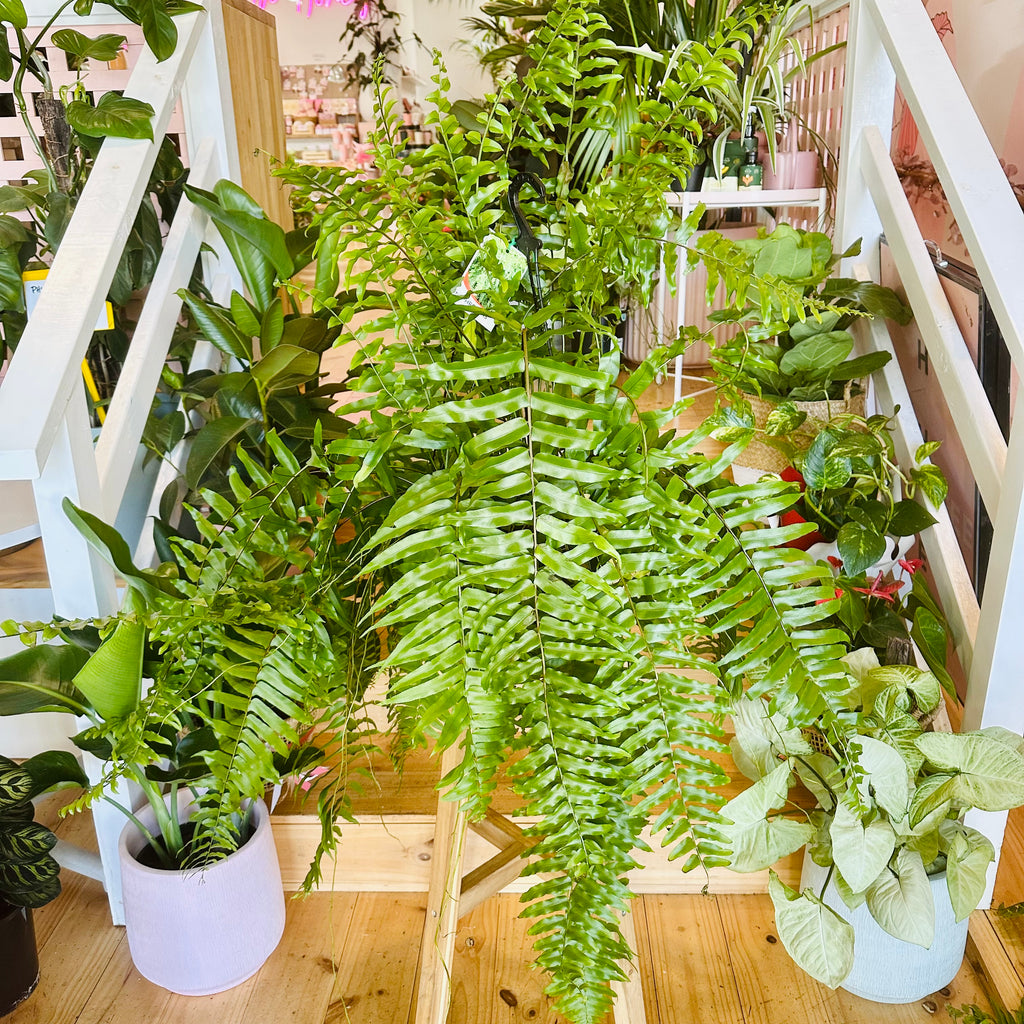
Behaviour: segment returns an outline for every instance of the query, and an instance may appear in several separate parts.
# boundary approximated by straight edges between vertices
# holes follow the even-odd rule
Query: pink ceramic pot
[[[255,805],[256,830],[246,843],[228,857],[204,869],[177,871],[161,870],[143,866],[134,858],[146,845],[146,839],[131,822],[120,836],[119,845],[127,935],[132,959],[139,972],[151,982],[181,995],[206,995],[232,988],[256,973],[277,946],[284,930],[285,910],[281,876],[266,806],[259,800]],[[140,820],[151,830],[155,828],[155,818],[148,807],[137,813]]]

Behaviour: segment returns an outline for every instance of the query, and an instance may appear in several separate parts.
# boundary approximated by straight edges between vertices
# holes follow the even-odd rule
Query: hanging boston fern
[[[341,340],[360,344],[349,377],[351,433],[328,447],[335,480],[326,501],[354,509],[353,524],[377,598],[365,627],[388,632],[388,700],[408,741],[462,752],[443,786],[474,817],[485,813],[500,773],[508,772],[534,825],[526,909],[558,1009],[574,1022],[601,1021],[628,952],[618,925],[631,900],[626,879],[646,825],[686,868],[706,869],[727,859],[716,813],[723,774],[716,761],[726,698],[749,682],[799,721],[829,714],[829,691],[842,680],[843,633],[821,626],[835,588],[829,573],[779,544],[806,528],[750,529],[793,503],[797,493],[778,481],[737,488],[719,474],[726,461],[708,460],[667,426],[672,411],[639,412],[637,399],[686,338],[658,350],[623,381],[614,332],[622,293],[649,300],[666,231],[683,244],[691,226],[672,221],[663,192],[691,164],[707,99],[732,73],[726,52],[749,38],[755,20],[734,21],[714,44],[680,53],[633,130],[639,144],[621,155],[617,172],[578,192],[570,159],[578,133],[615,117],[599,88],[616,64],[603,50],[599,7],[579,0],[560,0],[531,43],[532,70],[491,98],[475,130],[463,130],[451,112],[443,67],[436,74],[434,146],[404,155],[390,100],[379,100],[375,180],[329,169],[289,168],[285,174],[320,229],[321,284],[312,295],[347,325]],[[535,191],[513,217],[504,204],[517,168],[527,160],[540,176],[527,178]],[[350,291],[335,304],[333,270],[339,260]],[[674,280],[675,249],[668,247],[668,274]]]

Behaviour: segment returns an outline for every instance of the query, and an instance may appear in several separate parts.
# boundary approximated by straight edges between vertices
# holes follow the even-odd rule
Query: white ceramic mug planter
[[[915,1002],[947,986],[957,974],[964,959],[969,919],[956,922],[944,873],[929,877],[935,911],[935,930],[932,945],[928,949],[893,937],[876,923],[865,904],[853,910],[846,906],[831,880],[825,891],[824,902],[852,925],[855,935],[853,970],[840,987],[854,995],[877,1002],[898,1004]],[[829,871],[814,863],[805,851],[800,890],[809,888],[818,895]]]
[[[255,974],[278,945],[285,923],[285,906],[280,870],[266,806],[260,800],[255,803],[255,831],[245,844],[229,856],[204,869],[164,870],[144,866],[135,859],[148,842],[131,822],[123,831],[119,843],[127,935],[133,962],[140,973],[155,984],[181,995],[205,995],[229,989]],[[147,806],[136,815],[151,830],[155,828],[155,817]]]

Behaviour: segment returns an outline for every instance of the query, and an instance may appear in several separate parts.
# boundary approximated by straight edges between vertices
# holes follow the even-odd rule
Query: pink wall
[[[1015,191],[1024,201],[1024,2],[1020,0],[923,0],[926,8]],[[970,261],[910,115],[899,98],[897,105],[892,152],[924,236],[937,242],[943,251],[956,258]]]

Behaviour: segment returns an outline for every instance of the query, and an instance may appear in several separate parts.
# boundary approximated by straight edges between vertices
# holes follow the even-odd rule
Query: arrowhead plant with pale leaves
[[[772,870],[769,888],[780,938],[797,964],[818,980],[836,988],[853,966],[854,929],[822,900],[830,880],[851,910],[865,903],[873,918],[889,935],[928,948],[934,937],[934,904],[928,877],[944,871],[954,912],[961,921],[977,907],[984,893],[987,868],[995,856],[989,839],[961,821],[967,810],[1003,811],[1024,804],[1024,739],[998,727],[962,734],[927,730],[924,725],[942,700],[939,683],[931,673],[905,665],[880,667],[871,649],[851,653],[846,688],[838,694],[840,710],[828,724],[801,730],[761,699],[745,695],[733,707],[735,762],[755,784],[721,808],[733,868],[743,871],[765,870],[806,844],[814,863],[829,869],[822,891],[793,892]],[[789,792],[801,784],[818,800],[815,810],[797,812]]]

